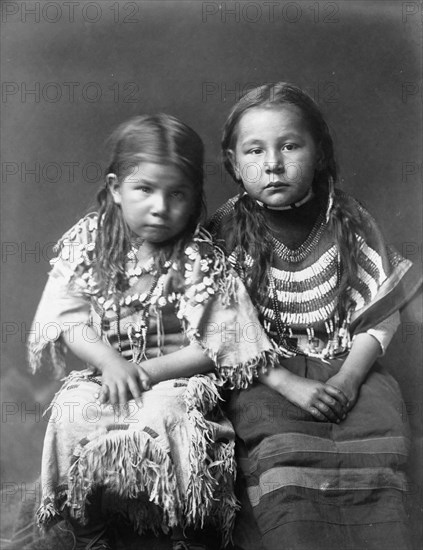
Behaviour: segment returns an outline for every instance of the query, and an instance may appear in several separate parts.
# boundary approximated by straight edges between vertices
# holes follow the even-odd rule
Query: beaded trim
[[[271,292],[271,297],[275,316],[274,318],[278,336],[278,346],[285,350],[290,355],[304,355],[304,352],[295,345],[291,345],[287,332],[289,331],[289,327],[283,324],[281,320],[281,316],[280,312],[279,303],[276,293],[276,289],[274,280],[269,269],[268,272],[268,276],[269,284]]]
[[[311,252],[315,247],[320,239],[326,227],[325,217],[321,211],[312,229],[306,240],[296,249],[291,249],[285,245],[273,235],[271,235],[271,240],[278,257],[285,261],[293,263],[298,263],[304,260]]]
[[[159,269],[153,278],[150,288],[147,293],[142,307],[139,313],[137,325],[131,324],[127,332],[133,356],[132,361],[139,364],[147,357],[145,355],[147,338],[149,315],[150,317],[150,307],[152,303],[152,297],[162,274],[166,273],[170,266],[170,262],[166,262],[163,268]]]
[[[287,326],[300,326],[307,327],[308,325],[324,321],[331,317],[336,309],[337,303],[335,290],[340,277],[339,268],[339,260],[336,247],[332,247],[316,263],[302,271],[298,272],[281,271],[274,268],[268,269],[268,276],[273,296],[263,293],[258,307],[264,318],[275,322],[276,312],[274,301],[275,298],[279,304],[283,305],[279,312],[281,322]],[[304,278],[307,273],[308,277]]]
[[[123,298],[115,300],[116,290],[113,284],[109,282],[109,294],[113,296],[108,302],[100,298],[99,302],[101,306],[101,335],[103,335],[106,315],[106,310],[110,305],[116,313],[116,330],[118,346],[118,352],[122,354],[123,350],[122,341],[122,337],[120,329],[121,315],[121,306],[133,306],[137,303],[137,323],[132,323],[127,330],[127,335],[132,353],[132,362],[139,363],[145,359],[146,342],[150,312],[150,307],[155,301],[153,297],[159,285],[159,281],[162,276],[166,274],[171,265],[171,261],[167,261],[154,273],[149,290],[142,294],[129,295]]]
[[[297,346],[298,341],[289,323],[284,322],[281,310],[274,278],[269,269],[268,274],[271,295],[271,299],[273,310],[271,316],[275,326],[278,339],[276,343],[282,353],[289,357],[296,355],[305,355],[325,359],[343,355],[350,349],[352,343],[349,330],[352,312],[354,308],[352,304],[348,309],[346,316],[341,325],[337,311],[333,311],[324,323],[327,335],[327,343],[323,349],[319,350],[320,340],[315,337],[314,328],[309,322],[305,327],[308,341],[307,346],[304,348]],[[263,321],[265,330],[272,339],[272,328],[271,323],[267,320]],[[338,271],[338,279],[340,274]]]

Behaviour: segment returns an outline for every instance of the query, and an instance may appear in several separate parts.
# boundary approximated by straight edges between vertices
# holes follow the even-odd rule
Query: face
[[[112,183],[111,188],[114,202],[120,205],[125,220],[132,232],[150,244],[163,244],[183,232],[192,213],[195,203],[193,186],[181,170],[173,165],[165,165],[148,162],[142,162],[119,184],[116,178]]]
[[[299,109],[292,105],[286,105],[268,108],[256,107],[247,110],[242,116],[237,127],[237,139],[235,149],[231,153],[236,176],[242,180],[246,191],[251,197],[271,207],[287,206],[302,199],[311,188],[319,156],[316,145]]]

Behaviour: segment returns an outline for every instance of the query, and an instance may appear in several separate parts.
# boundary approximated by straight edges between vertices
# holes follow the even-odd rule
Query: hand
[[[99,396],[99,400],[100,404],[110,403],[113,405],[125,405],[131,397],[135,399],[139,398],[143,391],[149,390],[151,386],[150,378],[141,366],[135,363],[129,362],[120,358],[111,363],[103,366],[102,375],[102,387]]]
[[[343,392],[341,388],[313,380],[292,375],[288,383],[284,392],[284,396],[290,401],[302,409],[312,414],[315,419],[324,422],[334,422],[338,423],[345,418],[348,408],[348,398]]]
[[[352,409],[355,404],[357,400],[359,391],[361,384],[350,375],[343,373],[341,368],[339,372],[327,380],[326,384],[338,389],[347,397],[348,403],[346,412],[348,412]]]

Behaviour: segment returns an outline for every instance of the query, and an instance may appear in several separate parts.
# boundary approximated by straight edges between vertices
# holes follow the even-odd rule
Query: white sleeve
[[[400,315],[398,311],[397,311],[391,315],[383,321],[367,331],[367,333],[374,337],[379,343],[381,347],[381,356],[385,353],[388,346],[398,327],[400,323]]]

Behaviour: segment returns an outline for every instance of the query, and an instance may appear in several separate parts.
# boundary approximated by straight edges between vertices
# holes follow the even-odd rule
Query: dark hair
[[[120,184],[141,162],[150,162],[174,165],[184,173],[195,191],[195,204],[183,234],[177,236],[162,249],[165,257],[177,256],[182,247],[192,236],[205,210],[203,182],[204,178],[203,169],[204,149],[202,140],[194,130],[173,116],[163,114],[136,116],[121,125],[111,135],[111,159],[106,174],[115,174]],[[101,285],[106,285],[108,280],[113,280],[119,289],[125,285],[125,263],[127,254],[131,247],[131,240],[128,228],[119,205],[114,202],[108,181],[97,194],[98,208],[98,227],[95,252],[97,260],[97,270]]]
[[[233,230],[230,234],[228,247],[231,251],[239,244],[242,263],[245,258],[244,253],[251,255],[254,260],[247,282],[252,298],[256,300],[259,286],[267,281],[267,271],[273,260],[273,246],[269,238],[263,238],[263,229],[267,224],[261,208],[244,191],[241,181],[236,177],[230,151],[234,150],[237,137],[238,124],[245,112],[255,107],[274,108],[288,104],[296,106],[301,112],[320,154],[320,159],[314,175],[313,190],[323,208],[337,179],[337,170],[333,142],[328,126],[319,108],[312,98],[296,86],[283,82],[265,84],[246,93],[231,110],[224,127],[221,145],[225,168],[241,188],[240,196],[234,207]],[[355,235],[359,232],[359,222],[354,212],[335,200],[331,210],[329,222],[335,236],[341,256],[342,274],[339,290],[340,302],[344,300],[347,287],[355,280],[357,273],[358,244]]]
[[[304,92],[300,88],[288,83],[281,82],[274,84],[266,84],[250,91],[244,95],[232,109],[228,117],[224,127],[222,141],[222,149],[225,167],[236,181],[236,178],[228,150],[233,150],[236,138],[238,124],[241,118],[246,111],[255,107],[268,107],[273,108],[286,104],[294,105],[300,109],[305,121],[314,140],[317,148],[321,152],[322,158],[319,169],[316,173],[313,183],[315,194],[320,191],[327,192],[329,178],[336,182],[337,174],[333,143],[329,129],[316,103]]]

